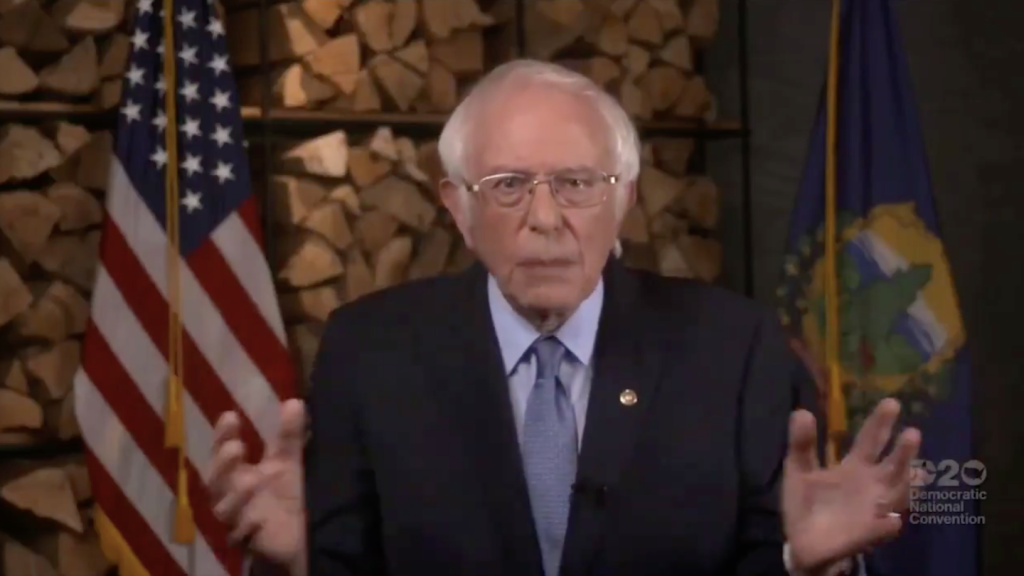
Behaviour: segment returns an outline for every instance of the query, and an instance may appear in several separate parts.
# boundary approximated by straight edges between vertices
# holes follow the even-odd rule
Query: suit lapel
[[[562,576],[581,576],[585,573],[601,542],[606,514],[606,499],[612,499],[622,471],[627,465],[647,408],[654,399],[664,357],[660,339],[645,337],[644,329],[653,326],[640,299],[638,279],[613,259],[608,263],[604,277],[606,292],[595,350],[595,362],[585,429],[578,465],[577,482],[582,488],[574,497],[563,556]]]
[[[445,403],[450,407],[461,437],[465,442],[492,511],[493,526],[499,533],[505,555],[503,566],[505,573],[517,576],[542,576],[542,568],[516,432],[508,385],[488,303],[486,286],[487,272],[481,265],[476,264],[460,276],[459,298],[453,310],[448,311],[448,340],[453,346],[445,346],[435,379],[446,392]]]

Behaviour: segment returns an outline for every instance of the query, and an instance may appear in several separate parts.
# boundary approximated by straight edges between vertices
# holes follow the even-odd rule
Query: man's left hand
[[[793,570],[808,574],[824,573],[834,563],[867,551],[871,546],[897,536],[902,526],[900,514],[908,507],[910,484],[912,476],[911,463],[917,456],[921,440],[919,430],[908,428],[901,433],[892,451],[884,459],[880,458],[892,435],[900,410],[900,404],[895,399],[884,399],[865,421],[847,456],[838,465],[822,468],[818,460],[815,419],[808,411],[798,410],[790,418],[789,449],[784,465],[782,508],[784,528],[790,550],[790,559]]]

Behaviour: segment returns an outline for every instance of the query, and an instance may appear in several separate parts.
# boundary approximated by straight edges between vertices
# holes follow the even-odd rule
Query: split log
[[[6,46],[0,49],[0,95],[7,96],[19,96],[33,92],[39,85],[39,78],[30,66],[23,61],[14,47]]]
[[[473,81],[498,62],[495,52],[509,52],[490,40],[492,29],[499,29],[497,17],[483,12],[476,0],[371,0],[360,2],[329,0],[309,0],[274,5],[269,14],[268,57],[274,68],[273,106],[288,108],[327,109],[355,112],[450,112]],[[258,40],[259,22],[255,8],[232,11],[227,20],[231,57],[237,71],[242,104],[260,105],[263,79],[253,67],[259,63]],[[500,0],[499,7],[511,0]]]
[[[82,533],[84,529],[83,523],[71,485],[67,475],[62,468],[41,468],[8,481],[0,489],[0,498],[17,508],[31,512],[37,517],[52,520],[78,533]]]

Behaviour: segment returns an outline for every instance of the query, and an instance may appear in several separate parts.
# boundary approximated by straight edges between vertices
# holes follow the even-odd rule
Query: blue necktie
[[[543,561],[545,576],[558,576],[570,507],[571,487],[575,480],[577,460],[577,431],[574,411],[569,397],[558,377],[558,370],[566,351],[561,342],[551,336],[536,340],[532,348],[536,359],[537,379],[528,399],[525,412],[521,449],[534,519]]]

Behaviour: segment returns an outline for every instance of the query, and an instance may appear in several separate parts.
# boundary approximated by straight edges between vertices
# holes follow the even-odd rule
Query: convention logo
[[[985,523],[985,517],[976,513],[979,503],[987,499],[984,483],[987,478],[987,467],[977,459],[961,463],[955,460],[948,459],[937,462],[923,459],[913,461],[914,474],[910,491],[909,509],[905,515],[906,521],[912,524],[935,525],[973,525]]]
[[[941,241],[928,229],[916,214],[912,203],[878,205],[864,218],[841,213],[837,219],[837,248],[836,269],[838,274],[841,378],[851,437],[866,416],[885,396],[898,398],[909,416],[926,417],[929,406],[948,397],[952,388],[954,358],[965,342],[965,334],[948,263]],[[822,362],[825,357],[825,264],[822,226],[814,236],[807,235],[797,240],[794,252],[786,256],[784,281],[780,288],[780,319],[794,335],[792,343],[816,377],[822,407],[828,405],[826,373]]]

